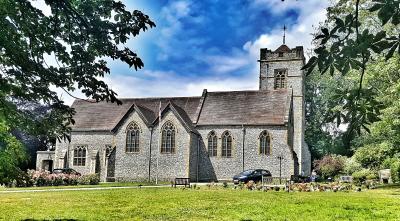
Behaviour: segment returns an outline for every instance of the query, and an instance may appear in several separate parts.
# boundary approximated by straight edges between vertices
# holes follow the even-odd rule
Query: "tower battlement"
[[[303,47],[301,46],[295,46],[297,47],[291,49],[287,46],[282,44],[279,48],[274,51],[270,50],[266,48],[261,48],[260,51],[260,60],[258,61],[276,61],[283,60],[281,61],[288,60],[300,60],[298,59],[304,60],[304,56]]]

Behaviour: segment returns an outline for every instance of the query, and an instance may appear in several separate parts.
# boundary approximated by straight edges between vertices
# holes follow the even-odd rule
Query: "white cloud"
[[[299,1],[289,0],[283,2],[279,0],[256,0],[254,3],[254,7],[262,8],[263,7],[270,9],[274,13],[283,13],[289,10],[295,9],[299,14],[297,21],[289,26],[286,35],[286,44],[292,48],[299,45],[303,46],[306,51],[312,49],[312,33],[314,33],[314,29],[318,27],[320,23],[326,19],[326,9],[329,5],[329,1],[313,0],[303,0]],[[248,51],[252,57],[258,57],[260,47],[261,48],[268,48],[274,50],[282,44],[283,32],[282,27],[270,31],[261,35],[254,41],[247,41],[243,48]]]
[[[242,53],[242,54],[237,55],[227,56],[214,55],[206,56],[204,60],[206,61],[209,66],[210,64],[210,71],[217,74],[222,74],[235,71],[246,66],[250,64],[251,60],[250,62],[247,56]]]
[[[203,89],[207,89],[211,91],[243,90],[252,89],[258,89],[258,79],[259,65],[257,61],[260,48],[268,48],[274,50],[282,43],[282,28],[279,27],[259,36],[254,40],[250,40],[245,43],[241,49],[233,49],[231,53],[227,55],[213,55],[205,56],[203,60],[208,64],[215,75],[206,75],[196,79],[183,77],[171,71],[151,70],[145,70],[138,75],[122,75],[114,72],[110,75],[105,77],[105,80],[113,90],[117,92],[119,97],[143,97],[166,96],[200,96]],[[270,7],[274,13],[283,13],[288,10],[295,9],[299,14],[298,18],[294,24],[287,24],[289,28],[286,35],[286,44],[292,48],[298,45],[303,45],[306,50],[311,48],[312,34],[319,23],[324,21],[326,16],[325,10],[328,5],[328,1],[312,0],[302,0],[300,1],[288,0],[283,3],[279,0],[257,0],[254,4],[255,7]],[[175,44],[169,44],[169,41],[176,41],[174,35],[182,30],[182,24],[179,19],[190,17],[191,5],[189,1],[179,1],[170,4],[163,8],[162,13],[163,18],[165,18],[169,25],[163,28],[161,32],[161,38],[158,43],[161,49],[157,59],[168,59],[169,53],[174,53],[174,48],[170,48]],[[248,69],[248,73],[241,76],[235,76],[227,75],[227,73],[244,68]],[[67,103],[72,101],[65,92],[58,93],[62,95]],[[78,92],[73,92],[75,96],[84,97]]]

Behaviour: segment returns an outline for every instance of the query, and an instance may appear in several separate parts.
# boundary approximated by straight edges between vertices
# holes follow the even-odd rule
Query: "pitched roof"
[[[275,52],[288,52],[292,50],[286,45],[284,44],[282,45],[275,50]]]
[[[147,120],[148,122],[152,122],[157,118],[160,101],[161,101],[162,110],[171,101],[185,111],[187,115],[192,121],[196,119],[195,115],[199,101],[200,101],[201,97],[172,97],[170,98],[166,97],[164,98],[138,98],[130,99],[132,98],[120,99],[123,105],[118,105],[114,103],[101,102],[95,103],[79,100],[75,100],[72,106],[76,112],[74,116],[75,124],[71,127],[75,131],[109,131],[113,130],[128,112],[132,106],[136,106]]]
[[[243,91],[221,92],[209,92],[204,102],[202,112],[196,125],[246,125],[250,124],[257,125],[284,125],[287,106],[288,90],[274,90],[272,91]]]
[[[155,124],[158,117],[159,105],[161,100],[161,111],[169,107],[175,112],[188,130],[196,132],[195,125],[284,125],[287,120],[287,116],[289,105],[288,100],[289,92],[285,90],[261,91],[256,91],[205,92],[201,97],[140,98],[124,99],[120,99],[123,104],[119,105],[112,103],[103,102],[93,103],[76,99],[72,106],[77,113],[74,115],[75,123],[71,128],[75,131],[112,131],[118,128],[119,124],[124,120],[133,109],[137,110],[139,114],[148,126]]]

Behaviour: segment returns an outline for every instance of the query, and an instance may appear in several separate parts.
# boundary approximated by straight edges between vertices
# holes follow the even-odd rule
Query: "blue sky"
[[[312,34],[320,21],[324,21],[328,0],[287,0],[283,2],[279,0],[153,0],[143,0],[123,1],[129,10],[138,9],[149,15],[152,20],[156,23],[157,27],[141,33],[138,37],[130,39],[126,45],[139,54],[145,65],[144,69],[137,71],[118,61],[110,61],[111,75],[105,77],[105,81],[122,97],[177,96],[199,96],[204,88],[213,91],[258,89],[258,65],[257,61],[260,47],[265,47],[275,49],[282,43],[282,29],[285,24],[288,28],[286,42],[290,48],[301,44],[308,50],[311,46]],[[71,103],[73,99],[59,91],[67,103]],[[76,90],[73,94],[82,97],[81,93]]]

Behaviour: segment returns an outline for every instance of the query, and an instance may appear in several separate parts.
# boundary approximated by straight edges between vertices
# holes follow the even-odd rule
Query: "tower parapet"
[[[298,59],[305,60],[304,55],[303,48],[302,46],[298,46],[292,49],[285,45],[281,45],[279,48],[274,51],[270,50],[266,48],[261,48],[260,51],[260,60],[258,61],[268,61],[266,60],[273,61],[277,61],[282,60],[280,61],[290,60],[294,60]]]

